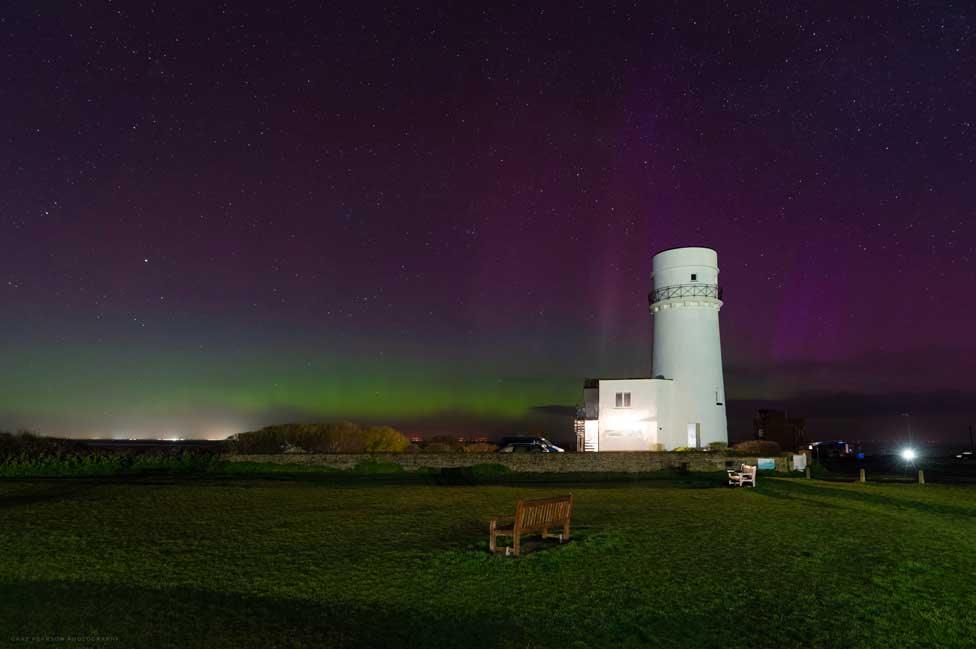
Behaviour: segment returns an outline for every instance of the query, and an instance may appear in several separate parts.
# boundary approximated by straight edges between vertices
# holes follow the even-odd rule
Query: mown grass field
[[[0,482],[0,646],[235,647],[833,647],[976,647],[976,487],[838,484],[798,479],[764,479],[756,490],[728,490],[709,483],[658,481],[561,485],[453,486],[363,478],[341,481],[287,475],[278,479],[193,477],[102,480],[25,480]],[[546,545],[520,559],[487,555],[486,518],[512,512],[516,499],[572,492],[576,500],[573,542],[562,546]]]

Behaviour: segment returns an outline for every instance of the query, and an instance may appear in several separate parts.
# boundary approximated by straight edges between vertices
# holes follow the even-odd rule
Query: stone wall
[[[691,471],[724,471],[727,462],[734,466],[744,463],[755,465],[757,458],[713,452],[601,452],[597,453],[463,453],[343,454],[281,454],[229,455],[224,458],[230,461],[319,466],[341,469],[349,469],[363,462],[399,463],[409,472],[422,467],[437,468],[454,468],[485,464],[501,464],[513,471],[537,473],[562,472],[645,472],[684,468]],[[782,472],[791,470],[791,455],[784,454],[776,457],[776,471]]]

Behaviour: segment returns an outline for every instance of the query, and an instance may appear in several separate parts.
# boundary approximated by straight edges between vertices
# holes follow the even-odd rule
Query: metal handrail
[[[648,300],[650,305],[663,300],[676,298],[695,297],[713,298],[721,300],[723,297],[723,288],[717,285],[701,284],[683,284],[679,285],[666,286],[655,290],[648,294]]]

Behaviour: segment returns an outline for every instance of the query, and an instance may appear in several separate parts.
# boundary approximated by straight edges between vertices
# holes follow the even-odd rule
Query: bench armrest
[[[489,523],[508,522],[514,522],[515,518],[514,516],[495,516],[488,519]]]

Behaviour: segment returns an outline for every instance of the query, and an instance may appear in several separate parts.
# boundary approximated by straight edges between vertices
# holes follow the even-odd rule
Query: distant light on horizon
[[[141,432],[137,431],[123,432],[116,432],[106,435],[95,434],[76,438],[76,439],[126,441],[165,441],[169,442],[186,441],[222,441],[238,433],[238,430],[228,430],[211,431],[196,433],[159,432]]]

